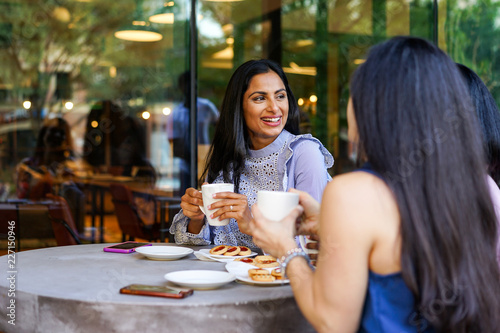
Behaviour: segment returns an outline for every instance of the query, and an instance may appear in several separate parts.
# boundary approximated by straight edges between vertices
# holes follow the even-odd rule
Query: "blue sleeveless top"
[[[370,271],[367,292],[358,333],[414,333],[431,333],[436,332],[429,325],[425,319],[420,316],[415,306],[415,301],[412,293],[406,285],[400,272],[386,275],[381,275]],[[367,162],[359,171],[364,171],[372,174],[382,179],[381,175],[374,171]]]

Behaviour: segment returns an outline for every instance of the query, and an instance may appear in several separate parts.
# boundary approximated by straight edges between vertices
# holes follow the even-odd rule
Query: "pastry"
[[[273,257],[268,255],[259,255],[254,258],[254,262],[253,265],[258,267],[261,268],[269,268],[278,267],[279,265],[276,258]]]
[[[228,246],[227,250],[224,252],[224,256],[235,256],[239,254],[240,252],[240,247],[238,246]]]
[[[251,278],[254,275],[265,275],[270,273],[267,270],[263,269],[250,269],[248,270],[248,274]]]
[[[238,246],[240,249],[240,251],[238,255],[240,256],[244,256],[251,255],[252,253],[252,252],[248,247],[242,246]]]
[[[275,277],[277,279],[275,280],[280,280],[284,279],[284,275],[281,269],[282,268],[276,268],[271,271],[271,275]]]
[[[254,259],[252,258],[236,258],[235,261],[240,261],[248,264],[252,264],[254,263]]]
[[[222,255],[228,250],[229,246],[223,245],[220,245],[213,247],[209,252],[214,255]]]
[[[251,276],[251,279],[255,281],[262,282],[271,282],[275,281],[275,277],[270,274],[259,274]]]

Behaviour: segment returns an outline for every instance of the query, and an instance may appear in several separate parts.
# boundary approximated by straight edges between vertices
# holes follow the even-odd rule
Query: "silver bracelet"
[[[300,256],[304,258],[310,267],[312,267],[309,256],[300,248],[295,248],[288,250],[287,253],[280,258],[281,270],[283,273],[285,278],[288,278],[286,271],[287,266],[292,259],[298,256]]]

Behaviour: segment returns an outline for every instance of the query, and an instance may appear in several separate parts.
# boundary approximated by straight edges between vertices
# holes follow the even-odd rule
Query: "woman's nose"
[[[273,99],[271,99],[267,100],[269,101],[267,106],[268,110],[270,110],[274,112],[277,112],[279,109],[277,101]]]

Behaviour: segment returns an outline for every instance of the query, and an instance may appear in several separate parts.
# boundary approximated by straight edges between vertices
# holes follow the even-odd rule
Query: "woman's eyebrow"
[[[249,99],[252,95],[256,94],[267,95],[267,92],[261,91],[256,91],[252,93],[249,95]],[[286,89],[284,88],[282,88],[278,90],[273,93],[276,94],[283,91],[286,92]]]
[[[257,94],[267,95],[267,92],[261,91],[256,91],[252,93],[249,95],[249,99],[252,95]]]

